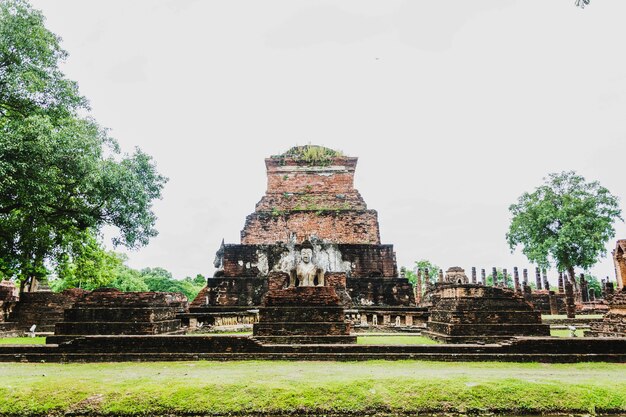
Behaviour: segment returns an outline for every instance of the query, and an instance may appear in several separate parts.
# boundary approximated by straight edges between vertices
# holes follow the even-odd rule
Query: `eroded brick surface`
[[[601,321],[593,322],[590,325],[590,331],[584,333],[586,336],[605,337],[626,337],[626,288],[608,299],[609,311]]]
[[[177,314],[187,311],[188,307],[187,299],[183,294],[158,292],[124,292],[111,288],[102,288],[86,294],[77,299],[71,307],[64,310],[63,321],[55,324],[55,336],[82,335],[115,335],[168,334],[181,332],[181,321],[176,318]]]
[[[532,306],[511,290],[504,288],[484,286],[476,284],[447,284],[437,284],[435,289],[436,295],[427,326],[429,336],[451,343],[462,343],[495,340],[517,336],[550,336],[549,326],[541,323],[541,313],[534,310]]]

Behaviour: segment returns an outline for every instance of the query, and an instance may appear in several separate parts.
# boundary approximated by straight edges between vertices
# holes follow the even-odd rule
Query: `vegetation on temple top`
[[[317,145],[307,144],[309,145],[295,146],[283,153],[278,155],[272,155],[271,158],[274,159],[283,160],[289,158],[297,161],[301,161],[309,165],[319,165],[324,166],[329,164],[332,160],[332,158],[344,156],[342,152],[340,151]]]
[[[517,202],[509,207],[512,217],[511,223],[506,238],[512,251],[519,245],[528,259],[542,268],[549,268],[551,264],[555,265],[558,271],[566,271],[573,277],[575,267],[588,269],[606,254],[605,244],[615,236],[614,222],[618,219],[622,220],[618,199],[597,182],[586,182],[582,176],[572,171],[550,174],[533,193],[524,193]]]
[[[88,111],[87,100],[79,94],[77,84],[66,78],[59,67],[68,54],[60,47],[60,38],[45,28],[43,15],[24,0],[1,0],[0,5],[0,275],[19,279],[23,285],[26,281],[46,277],[49,264],[66,262],[67,257],[79,256],[74,252],[87,251],[101,228],[106,225],[114,226],[119,232],[113,243],[135,248],[145,245],[157,232],[155,226],[156,217],[152,211],[152,202],[161,197],[161,191],[167,179],[158,173],[151,157],[137,148],[132,154],[122,154],[118,145],[96,121],[83,115]]]

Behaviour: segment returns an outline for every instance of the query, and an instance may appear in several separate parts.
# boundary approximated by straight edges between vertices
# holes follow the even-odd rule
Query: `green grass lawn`
[[[424,336],[404,335],[382,336],[370,336],[358,335],[357,340],[357,344],[423,344],[421,345],[437,344],[438,342]]]
[[[582,315],[578,314],[580,315],[576,315],[576,319],[586,318],[589,319],[599,319],[603,318],[603,314],[596,314]],[[555,315],[548,315],[544,314],[543,316],[542,314],[542,319],[567,319],[567,315],[563,314]]]
[[[9,338],[0,338],[0,344],[45,344],[46,337],[36,337],[32,338],[28,337],[13,337]]]
[[[570,337],[570,331],[566,329],[551,329],[550,334],[551,332],[551,336],[558,337]],[[577,329],[575,332],[576,337],[584,337],[584,330],[582,329]]]
[[[412,361],[324,362],[249,361],[225,362],[200,362],[163,363],[40,364],[0,363],[0,415],[54,414],[70,411],[77,414],[129,416],[134,415],[214,415],[239,414],[348,413],[353,414],[438,412],[565,413],[626,412],[626,364],[563,364],[457,363]]]

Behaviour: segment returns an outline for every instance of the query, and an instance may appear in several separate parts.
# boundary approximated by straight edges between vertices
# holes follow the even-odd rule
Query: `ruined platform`
[[[566,338],[544,337],[516,337],[505,343],[485,344],[385,345],[333,344],[263,344],[251,337],[224,335],[200,336],[158,335],[154,336],[86,336],[74,339],[62,344],[34,345],[0,345],[0,362],[95,362],[150,361],[237,360],[313,360],[317,361],[398,360],[474,361],[569,363],[584,362],[626,362],[626,338]]]
[[[340,299],[333,287],[326,286],[322,287],[298,287],[270,290],[266,297],[265,305],[259,309],[259,322],[253,325],[253,334],[256,340],[268,343],[356,343],[356,336],[350,336],[350,324],[345,319],[345,312]]]
[[[116,289],[108,288],[102,288],[85,295],[78,299],[71,308],[65,309],[63,320],[55,325],[55,336],[49,339],[54,343],[66,340],[79,335],[143,335],[174,334],[184,332],[180,321],[176,315],[187,310],[187,300],[184,295],[177,293],[149,292],[122,292]]]
[[[511,290],[497,287],[491,287],[474,284],[460,284],[449,283],[438,284],[436,300],[432,308],[426,330],[423,334],[437,340],[443,341],[447,343],[487,343],[519,336],[550,336],[549,326],[541,323],[541,314],[533,309],[531,305]]]
[[[6,321],[12,324],[16,331],[25,332],[29,330],[32,325],[36,325],[36,332],[53,332],[55,328],[55,323],[63,321],[63,315],[65,310],[72,307],[76,301],[88,292],[82,289],[72,288],[59,293],[48,291],[25,292],[20,294],[20,298],[7,317]]]
[[[602,320],[596,321],[590,323],[590,330],[585,332],[585,336],[600,337],[619,337],[626,338],[626,289],[622,289],[621,292],[615,294],[608,300],[609,310]]]

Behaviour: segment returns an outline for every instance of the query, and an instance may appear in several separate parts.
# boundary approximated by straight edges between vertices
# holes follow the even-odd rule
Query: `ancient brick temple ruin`
[[[626,287],[623,287],[622,290],[608,297],[609,310],[604,316],[602,320],[590,323],[590,330],[585,332],[585,336],[602,337],[626,337]]]
[[[393,245],[381,244],[377,211],[368,209],[360,194],[354,187],[354,175],[358,158],[344,156],[330,149],[308,145],[293,148],[283,154],[265,159],[267,175],[267,192],[257,204],[254,212],[247,217],[242,231],[240,244],[222,244],[214,260],[217,271],[191,305],[190,312],[210,324],[216,317],[231,314],[236,322],[250,316],[249,310],[259,307],[268,291],[268,278],[271,273],[288,273],[295,267],[304,241],[312,248],[314,263],[323,270],[327,285],[346,286],[341,292],[350,300],[347,307],[355,309],[353,320],[365,324],[379,314],[382,323],[383,315],[402,314],[402,321],[410,322],[406,309],[415,310],[415,302],[412,287],[406,278],[399,277]]]
[[[425,334],[432,338],[451,343],[492,342],[517,336],[550,336],[549,325],[541,323],[541,313],[534,310],[532,305],[513,290],[505,287],[489,286],[470,282],[463,269],[458,267],[453,267],[448,270],[445,276],[440,279],[431,290],[432,307]]]
[[[13,286],[13,293],[8,302],[5,300],[4,314],[0,313],[0,322],[2,322],[1,316],[4,315],[4,322],[0,326],[0,333],[4,332],[11,334],[21,335],[30,330],[35,324],[35,332],[40,333],[53,332],[55,324],[63,319],[64,310],[71,307],[77,299],[86,293],[86,291],[74,288],[58,293],[53,292],[46,286],[41,286],[37,291],[31,292],[24,292],[19,295],[19,302],[17,295],[17,288]],[[0,298],[2,293],[2,287],[7,288],[10,286],[6,283],[5,286],[0,286]],[[0,308],[3,304],[0,300]]]
[[[73,338],[82,335],[142,335],[173,334],[182,333],[183,329],[177,315],[187,311],[188,305],[186,297],[179,293],[153,292],[122,292],[113,288],[100,288],[79,297],[71,307],[65,309],[62,320],[58,320],[55,326],[55,336],[48,338],[50,342],[55,343]]]
[[[585,336],[604,337],[626,337],[626,288],[625,284],[626,276],[626,240],[618,240],[616,248],[613,252],[613,257],[615,264],[617,287],[615,293],[611,287],[608,292],[607,299],[609,311],[606,313],[601,321],[591,323],[589,331],[585,332]]]

